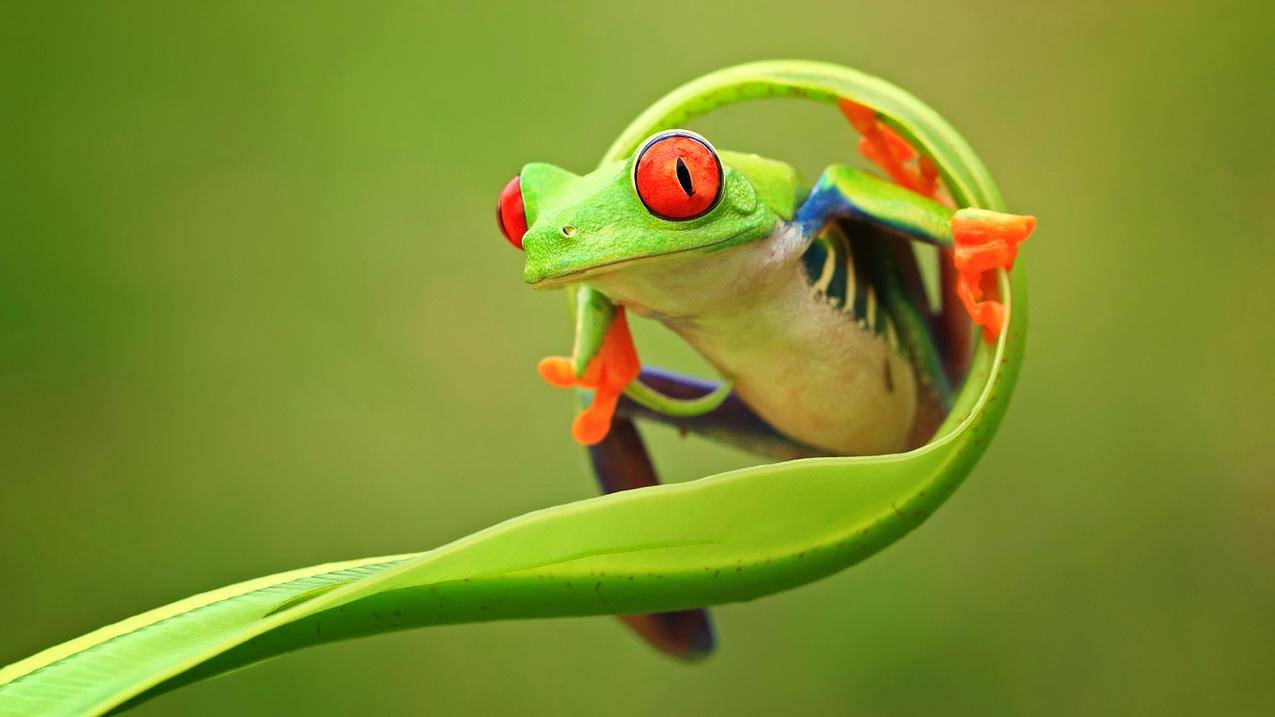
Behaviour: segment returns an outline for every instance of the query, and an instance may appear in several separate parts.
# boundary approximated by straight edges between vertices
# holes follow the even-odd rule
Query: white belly
[[[801,290],[748,312],[726,316],[706,316],[687,321],[672,320],[665,323],[685,338],[725,376],[734,380],[737,393],[749,406],[774,427],[795,440],[838,454],[861,455],[894,452],[907,449],[917,411],[917,385],[913,368],[885,340],[855,322],[852,317],[828,305],[803,285]]]
[[[597,277],[590,283],[635,313],[658,320],[682,336],[734,384],[738,395],[768,423],[794,440],[840,455],[862,455],[895,452],[908,448],[917,412],[917,382],[913,369],[887,342],[820,298],[808,284],[799,260],[808,240],[786,225],[766,240],[710,254],[678,254],[662,260],[647,260]]]

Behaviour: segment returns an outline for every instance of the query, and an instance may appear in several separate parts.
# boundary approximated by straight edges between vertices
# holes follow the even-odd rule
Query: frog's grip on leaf
[[[974,322],[983,327],[984,338],[990,343],[1000,335],[1005,322],[1005,310],[1003,304],[994,298],[983,299],[984,295],[994,296],[996,291],[994,269],[1011,270],[1017,255],[1017,246],[1030,235],[1036,224],[1035,216],[1017,215],[966,207],[956,212],[951,221],[954,248],[953,259],[958,275],[957,293]]]
[[[597,353],[588,363],[582,375],[577,377],[570,357],[554,356],[543,358],[538,365],[539,373],[546,382],[554,386],[593,389],[594,395],[589,406],[577,416],[572,425],[572,436],[581,445],[594,445],[603,440],[608,434],[619,398],[626,388],[640,374],[641,366],[628,327],[623,307],[616,307],[614,316]]]
[[[859,151],[866,159],[886,173],[892,181],[918,194],[950,206],[950,202],[943,202],[939,194],[938,170],[932,160],[917,151],[895,131],[880,121],[875,111],[868,107],[842,98],[837,104],[845,117],[860,134]]]
[[[995,293],[994,269],[1011,270],[1017,254],[1017,246],[1030,235],[1036,224],[1036,218],[966,207],[957,211],[951,222],[953,241],[952,259],[956,272],[956,293],[973,321],[983,327],[984,339],[991,343],[1001,334],[1005,321],[1004,304],[992,297]],[[897,184],[928,198],[951,206],[951,200],[941,194],[937,168],[929,158],[919,153],[900,135],[881,121],[874,109],[842,98],[838,104],[845,117],[860,134],[859,150],[864,157],[883,171]]]

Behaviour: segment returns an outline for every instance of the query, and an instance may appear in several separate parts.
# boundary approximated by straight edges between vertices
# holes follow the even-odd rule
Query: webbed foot
[[[1005,307],[996,297],[995,269],[1011,270],[1016,257],[1019,243],[1027,239],[1035,227],[1036,219],[1032,216],[1010,214],[980,209],[967,208],[956,211],[951,223],[953,238],[953,261],[958,273],[957,294],[974,322],[983,327],[984,339],[991,343],[1001,334],[1005,320]]]
[[[919,153],[902,137],[879,119],[875,111],[870,108],[842,98],[838,104],[845,117],[860,134],[859,151],[866,159],[884,172],[895,183],[932,200],[948,203],[940,193],[937,167],[928,157]]]
[[[551,385],[566,388],[574,387],[592,389],[595,394],[589,406],[577,416],[572,425],[572,436],[581,445],[595,445],[604,439],[609,431],[619,398],[625,389],[640,373],[641,368],[622,307],[617,307],[614,318],[608,328],[601,347],[580,376],[575,375],[570,357],[553,356],[542,359],[537,366],[543,379]]]

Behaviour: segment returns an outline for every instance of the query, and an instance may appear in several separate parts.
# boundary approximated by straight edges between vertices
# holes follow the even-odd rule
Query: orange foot
[[[896,132],[878,119],[875,111],[870,108],[841,98],[838,106],[851,124],[861,135],[859,146],[860,153],[889,176],[895,183],[933,200],[940,201],[937,167],[928,157],[918,154],[914,148]]]
[[[994,269],[1011,270],[1017,254],[1017,245],[1026,239],[1035,228],[1036,220],[1033,216],[1014,215],[986,210],[969,208],[957,211],[951,222],[953,238],[953,260],[958,274],[957,293],[973,321],[983,327],[985,341],[992,342],[1001,334],[1005,320],[1005,310],[1003,304],[994,298],[983,299],[984,293],[993,298],[996,294]]]
[[[549,385],[566,388],[577,387],[592,389],[595,395],[589,406],[577,416],[572,425],[572,436],[581,445],[593,445],[603,440],[608,433],[619,398],[625,388],[640,374],[640,365],[627,324],[623,307],[618,307],[597,354],[587,366],[583,376],[576,378],[570,357],[553,356],[542,359],[537,366],[540,374]]]

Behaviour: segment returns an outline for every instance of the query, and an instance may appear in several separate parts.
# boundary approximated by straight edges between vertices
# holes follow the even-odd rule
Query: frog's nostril
[[[508,241],[519,250],[523,249],[522,241],[527,229],[527,224],[520,186],[520,176],[516,176],[508,182],[499,195],[497,215],[498,224],[502,232]]]

